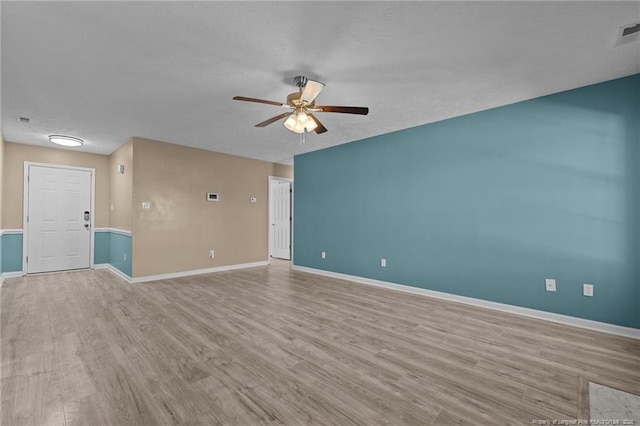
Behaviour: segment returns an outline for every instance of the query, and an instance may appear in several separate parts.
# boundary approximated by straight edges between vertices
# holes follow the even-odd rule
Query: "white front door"
[[[27,224],[28,228],[27,245],[27,273],[37,273],[86,268],[90,268],[91,234],[91,203],[92,171],[28,165],[28,199]]]
[[[271,256],[289,260],[291,259],[291,182],[285,181],[272,181],[270,187],[271,231]]]

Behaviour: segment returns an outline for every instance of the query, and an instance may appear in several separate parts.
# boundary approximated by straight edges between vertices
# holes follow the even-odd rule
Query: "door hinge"
[[[26,263],[28,263],[28,255],[26,258]]]
[[[29,216],[27,216],[27,223],[29,223]]]

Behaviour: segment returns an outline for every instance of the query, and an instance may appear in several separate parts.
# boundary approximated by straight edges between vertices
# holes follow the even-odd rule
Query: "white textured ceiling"
[[[48,146],[47,134],[67,134],[87,140],[81,151],[109,154],[133,135],[269,161],[290,163],[293,155],[640,72],[640,42],[614,48],[618,27],[640,20],[640,2],[137,2],[2,2],[1,127],[7,141]],[[322,135],[308,134],[305,146],[279,122],[262,129],[252,125],[283,112],[277,107],[231,101],[234,94],[283,101],[295,88],[291,80],[299,73],[328,84],[318,99],[319,104],[370,106],[370,115],[317,114],[329,132]],[[29,125],[17,123],[18,115],[32,118]]]

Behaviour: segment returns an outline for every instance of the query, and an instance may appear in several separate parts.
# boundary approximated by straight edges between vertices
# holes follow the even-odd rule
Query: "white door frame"
[[[293,263],[293,233],[294,223],[293,223],[295,219],[294,214],[293,200],[294,194],[294,183],[293,179],[273,176],[269,176],[268,179],[268,261],[271,262],[272,248],[272,219],[271,196],[271,182],[291,182],[291,199],[290,201],[291,215],[290,246],[291,244],[290,253],[291,260]]]
[[[94,257],[95,203],[95,168],[76,167],[74,166],[24,161],[23,193],[23,242],[22,265],[22,276],[27,275],[27,268],[28,240],[29,224],[27,220],[29,205],[29,181],[28,179],[30,166],[36,166],[54,168],[78,171],[86,171],[91,172],[91,192],[90,196],[91,204],[91,209],[90,218],[91,222],[90,243],[90,269],[94,269]]]

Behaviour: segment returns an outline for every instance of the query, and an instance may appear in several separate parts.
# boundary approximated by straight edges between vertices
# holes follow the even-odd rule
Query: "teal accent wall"
[[[109,232],[95,231],[94,256],[94,264],[110,264],[118,269],[130,277],[132,272],[131,254],[132,250],[131,236],[108,231]],[[5,234],[0,237],[0,273],[22,271],[22,253],[23,249],[22,242],[23,234]],[[124,259],[126,253],[126,262]]]
[[[95,235],[94,256],[94,264],[109,264],[116,268],[128,276],[132,277],[132,236],[110,231],[96,231]]]
[[[127,235],[112,232],[110,233],[109,250],[109,263],[116,268],[131,278],[132,275],[132,237]]]
[[[379,136],[295,157],[294,238],[294,261],[296,265],[343,273],[630,327],[640,327],[640,74],[620,79]],[[556,278],[557,292],[545,292],[544,278]],[[582,283],[594,284],[594,298],[582,296]],[[380,258],[387,258],[387,268],[380,268]]]
[[[109,264],[116,268],[128,276],[132,277],[132,236],[110,231],[96,231],[95,235],[94,256],[94,264]]]
[[[22,234],[5,234],[0,237],[1,253],[2,259],[0,264],[1,266],[0,272],[2,273],[22,271],[22,253],[23,249],[22,245],[23,241],[22,242],[23,237]]]
[[[97,265],[104,264],[108,264],[110,259],[109,257],[110,247],[110,232],[106,231],[96,231],[94,234],[95,241],[94,242],[94,264]]]

